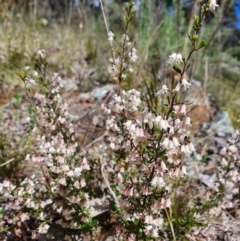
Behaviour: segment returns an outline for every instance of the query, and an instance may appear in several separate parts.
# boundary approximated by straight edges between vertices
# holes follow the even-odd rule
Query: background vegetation
[[[1,92],[8,93],[7,97],[11,99],[13,95],[17,95],[21,85],[17,73],[27,65],[31,65],[34,54],[38,49],[42,48],[46,50],[50,64],[51,71],[58,72],[64,78],[75,78],[79,83],[79,90],[83,91],[94,86],[94,84],[109,82],[109,77],[107,71],[108,60],[102,57],[109,49],[105,39],[106,34],[99,6],[96,1],[80,1],[67,1],[57,1],[53,0],[45,1],[25,1],[1,0],[0,15],[1,20],[0,31],[0,60]],[[239,32],[236,26],[236,15],[233,7],[238,3],[227,0],[220,3],[221,7],[206,20],[207,24],[203,27],[201,35],[210,40],[204,50],[196,55],[188,75],[201,81],[217,100],[219,108],[229,111],[234,124],[238,118],[240,101],[238,97],[240,89],[239,84],[239,75],[240,67],[238,61],[240,57],[238,40]],[[191,22],[192,11],[199,11],[198,4],[194,5],[194,1],[142,1],[137,1],[138,8],[134,28],[135,38],[138,45],[139,65],[144,63],[145,68],[138,69],[138,75],[129,80],[130,85],[139,85],[137,76],[144,76],[145,80],[153,78],[149,75],[149,71],[162,78],[165,68],[165,64],[169,54],[177,51],[181,52],[186,50],[187,37],[186,33]],[[106,1],[106,10],[111,29],[118,30],[121,35],[121,19],[123,15],[121,1]],[[199,65],[203,61],[206,65]]]

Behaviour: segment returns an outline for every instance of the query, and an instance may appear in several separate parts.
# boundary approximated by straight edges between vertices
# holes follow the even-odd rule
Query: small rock
[[[91,95],[95,100],[100,101],[104,99],[110,91],[111,92],[113,93],[116,92],[117,86],[112,84],[107,84],[109,85],[106,85],[102,87],[94,89],[91,93]]]
[[[228,134],[232,134],[234,132],[234,128],[232,126],[230,118],[228,112],[220,112],[222,113],[218,113],[210,127],[210,130],[214,133],[215,133],[219,136],[226,136]]]
[[[208,187],[212,187],[214,183],[215,178],[215,174],[212,175],[202,174],[200,176],[200,181],[205,185]]]

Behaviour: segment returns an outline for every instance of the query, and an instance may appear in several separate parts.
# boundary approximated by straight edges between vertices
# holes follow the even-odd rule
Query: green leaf
[[[181,70],[179,66],[177,65],[179,64],[175,64],[173,67],[174,70],[180,74],[181,74]]]

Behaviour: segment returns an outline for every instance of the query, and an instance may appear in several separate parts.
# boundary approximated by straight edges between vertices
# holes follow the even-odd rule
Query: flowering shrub
[[[89,199],[97,197],[93,190],[93,185],[97,183],[109,204],[110,211],[114,212],[117,220],[114,229],[119,240],[177,240],[183,238],[190,229],[198,224],[198,216],[220,205],[226,205],[222,202],[223,196],[223,187],[230,175],[235,183],[240,178],[235,166],[238,159],[236,148],[231,141],[228,147],[221,152],[222,158],[219,167],[218,178],[219,182],[208,190],[208,199],[204,200],[201,208],[194,207],[194,202],[188,207],[189,212],[184,220],[175,213],[178,193],[184,189],[188,174],[185,163],[186,157],[196,150],[191,140],[189,128],[191,126],[190,109],[182,95],[191,85],[183,76],[189,67],[189,61],[193,53],[206,45],[205,40],[199,41],[199,33],[206,14],[218,7],[215,1],[206,1],[199,16],[195,16],[193,30],[190,34],[191,48],[189,54],[185,57],[180,53],[172,53],[167,62],[179,75],[177,82],[171,87],[164,83],[153,97],[162,102],[162,106],[155,106],[142,97],[140,92],[134,89],[126,91],[121,88],[127,73],[134,72],[132,64],[138,59],[137,52],[128,35],[129,27],[134,15],[133,4],[126,4],[126,12],[124,28],[124,33],[120,41],[109,29],[105,21],[112,55],[108,71],[118,85],[119,93],[114,96],[109,104],[101,106],[109,114],[109,118],[106,122],[107,136],[107,143],[84,152],[76,141],[73,127],[68,121],[69,114],[67,104],[63,102],[60,93],[60,77],[55,73],[52,78],[47,77],[46,68],[47,64],[44,50],[39,50],[36,55],[36,66],[38,71],[31,74],[28,69],[21,76],[27,91],[27,97],[33,110],[27,119],[35,136],[38,144],[35,154],[26,157],[38,163],[42,171],[42,177],[32,176],[15,185],[6,180],[0,185],[0,192],[5,201],[2,206],[3,214],[1,226],[6,234],[5,241],[10,237],[16,237],[25,238],[27,233],[30,229],[29,225],[33,225],[31,235],[34,240],[44,233],[51,237],[56,237],[60,229],[63,240],[97,240],[101,228],[96,219],[91,216]],[[174,226],[184,224],[181,230]]]
[[[40,92],[33,92],[33,86],[36,91],[36,81],[28,76],[21,76],[24,82],[28,93],[28,99],[34,108],[33,115],[26,119],[32,126],[32,132],[35,134],[38,145],[35,155],[26,157],[38,163],[42,171],[42,176],[38,179],[34,175],[20,183],[17,188],[6,182],[3,183],[3,188],[7,188],[6,192],[1,191],[8,200],[4,206],[5,214],[4,220],[6,226],[12,227],[16,236],[23,237],[26,235],[22,230],[22,225],[32,217],[37,219],[36,224],[37,230],[31,234],[33,239],[38,237],[37,233],[43,234],[48,233],[50,237],[52,234],[49,230],[50,226],[63,227],[62,236],[67,232],[66,240],[73,239],[78,240],[83,233],[86,232],[85,239],[96,223],[90,215],[88,202],[89,196],[86,186],[87,176],[84,174],[89,171],[90,167],[86,158],[80,154],[79,147],[75,140],[73,126],[67,120],[69,114],[67,110],[67,104],[64,103],[59,93],[60,89],[60,77],[56,74],[49,80],[44,76],[46,64],[42,51],[38,53],[39,60],[39,72],[36,76],[41,80],[44,87]],[[18,214],[12,220],[10,215],[13,215],[14,212]]]

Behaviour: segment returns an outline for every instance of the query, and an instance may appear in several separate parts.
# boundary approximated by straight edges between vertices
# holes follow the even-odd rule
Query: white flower
[[[179,53],[173,53],[173,54],[169,56],[169,61],[168,59],[167,63],[173,66],[176,64],[180,64],[178,63],[183,62],[182,55]]]
[[[178,147],[180,145],[177,138],[175,137],[174,136],[172,140],[175,147]]]
[[[152,186],[157,187],[157,186],[160,187],[164,187],[165,185],[165,183],[162,177],[155,176],[152,180],[151,183]]]
[[[186,154],[190,154],[194,151],[195,151],[194,145],[191,143],[184,145],[181,146],[181,152],[185,153]]]
[[[164,130],[168,130],[167,129],[169,126],[168,121],[164,119],[160,116],[157,116],[154,121],[159,127],[160,128]]]
[[[38,232],[41,233],[47,233],[48,230],[50,226],[47,224],[43,224],[45,225],[41,225],[38,229]]]
[[[190,144],[188,145],[190,150],[190,152],[194,152],[196,150],[193,144],[192,143],[188,143]]]
[[[167,138],[166,137],[162,143],[162,145],[164,148],[168,148],[170,140]]]
[[[37,51],[37,55],[39,55],[43,60],[46,56],[46,53],[44,49],[41,49]]]
[[[187,175],[186,167],[184,166],[182,166],[182,173],[183,175]]]
[[[32,118],[28,117],[26,118],[26,122],[30,123],[31,119]]]
[[[164,93],[168,94],[169,92],[169,90],[166,85],[163,85],[162,88],[162,94],[166,94]]]
[[[136,51],[138,51],[134,48],[131,49],[133,50],[129,53],[129,57],[131,62],[135,62],[137,60],[138,56],[136,55]]]
[[[161,163],[161,167],[163,171],[167,170],[166,164],[162,161]]]
[[[210,2],[209,7],[211,11],[215,11],[216,7],[220,6],[218,5],[216,0],[210,0]]]
[[[169,90],[166,85],[163,85],[161,90],[160,90],[154,95],[157,96],[158,96],[162,94],[169,94]]]
[[[152,224],[153,223],[153,219],[152,215],[146,215],[145,218],[145,223],[148,224]]]
[[[189,116],[187,116],[185,120],[185,125],[187,126],[191,126],[191,120]]]
[[[29,84],[34,85],[36,85],[36,81],[34,79],[30,79],[29,82]]]
[[[75,177],[77,177],[81,175],[82,169],[80,167],[76,167],[74,171]]]
[[[108,37],[108,41],[111,42],[112,42],[114,38],[114,34],[110,31],[109,30]]]
[[[122,36],[122,40],[126,39],[124,40],[129,41],[129,39],[128,35],[124,34]]]
[[[126,79],[126,74],[122,74],[122,79]]]
[[[129,72],[132,73],[134,70],[132,66],[130,64],[128,67]]]
[[[189,88],[191,84],[185,79],[182,79],[182,84],[185,89],[185,90]]]
[[[111,74],[113,77],[118,71],[116,65],[113,64],[112,66],[108,67],[108,71],[110,75]]]
[[[146,112],[142,114],[145,115],[143,121],[144,123],[148,123],[150,129],[154,128],[153,127],[153,120],[155,119],[155,115],[153,113],[149,112]]]

